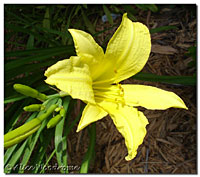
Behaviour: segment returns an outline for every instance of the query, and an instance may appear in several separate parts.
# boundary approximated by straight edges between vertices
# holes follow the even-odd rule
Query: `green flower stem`
[[[40,174],[45,172],[45,166],[46,168],[49,162],[52,158],[56,152],[56,149],[54,149],[54,150],[51,154],[43,167],[43,168],[40,172]]]
[[[88,130],[90,138],[90,143],[88,149],[88,151],[86,153],[81,166],[80,173],[88,173],[88,171],[89,165],[94,154],[95,143],[96,139],[96,124],[94,123],[90,126],[92,127],[88,127]]]
[[[59,98],[60,96],[60,94],[58,92],[57,94],[49,95],[48,94],[47,99]]]

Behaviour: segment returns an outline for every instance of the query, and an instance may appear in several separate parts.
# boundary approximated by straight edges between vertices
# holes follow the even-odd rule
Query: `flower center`
[[[99,87],[93,86],[93,88],[95,99],[96,100],[100,101],[101,100],[112,102],[119,104],[125,105],[123,104],[125,104],[124,97],[124,91],[122,87],[121,88],[121,84],[117,83],[116,85],[112,85],[105,87]]]

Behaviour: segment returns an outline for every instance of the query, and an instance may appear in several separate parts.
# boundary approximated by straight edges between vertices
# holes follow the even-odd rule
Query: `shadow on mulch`
[[[139,108],[145,114],[149,121],[147,128],[147,134],[142,145],[139,146],[137,157],[131,161],[124,161],[127,154],[127,150],[124,143],[124,139],[115,127],[112,121],[108,116],[96,123],[96,129],[97,133],[95,151],[96,151],[95,160],[90,164],[89,173],[132,173],[141,174],[146,173],[163,174],[193,174],[197,173],[196,144],[197,140],[196,131],[197,118],[196,105],[196,88],[191,86],[187,86],[155,83],[151,82],[146,82],[129,79],[124,83],[151,85],[165,90],[172,91],[181,97],[189,109],[187,110],[171,108],[166,110],[161,111],[147,110],[143,108]],[[145,13],[142,10],[137,17],[139,21],[144,23],[151,29],[161,26],[173,25],[178,28],[163,32],[155,33],[151,35],[152,41],[152,51],[149,59],[146,65],[142,71],[162,75],[180,76],[183,75],[193,75],[196,71],[196,67],[189,67],[188,64],[193,59],[186,55],[189,47],[196,45],[196,17],[187,5],[183,6],[179,5],[173,8],[162,5],[159,12],[155,14],[149,11]],[[86,129],[76,134],[76,125],[68,139],[68,165],[81,165],[84,155],[87,150],[89,142],[88,135]],[[109,27],[110,24],[99,21],[97,28],[99,30]],[[98,39],[99,44],[105,39],[107,34],[103,34]],[[120,22],[121,18],[115,21],[116,24]],[[71,173],[76,173],[76,171],[71,171]],[[113,34],[114,30],[109,32]]]

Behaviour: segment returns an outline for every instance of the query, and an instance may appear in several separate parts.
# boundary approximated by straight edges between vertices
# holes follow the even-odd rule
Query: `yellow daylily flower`
[[[144,66],[148,59],[151,49],[151,42],[149,30],[146,26],[138,22],[132,22],[124,13],[121,24],[109,42],[105,54],[102,48],[97,44],[90,34],[80,30],[73,29],[69,29],[74,41],[77,56],[73,56],[69,58],[58,62],[46,70],[45,75],[47,78],[46,83],[53,85],[72,96],[72,98],[80,99],[87,103],[78,126],[77,132],[81,130],[93,122],[101,119],[109,114],[119,132],[120,132],[125,139],[125,143],[128,150],[128,155],[124,158],[127,160],[131,160],[136,156],[138,147],[142,143],[146,133],[146,127],[148,121],[144,114],[137,109],[136,106],[142,106],[149,109],[166,109],[171,107],[187,109],[183,101],[177,95],[172,92],[162,90],[155,87],[142,85],[122,85],[118,83],[132,76],[139,72]]]

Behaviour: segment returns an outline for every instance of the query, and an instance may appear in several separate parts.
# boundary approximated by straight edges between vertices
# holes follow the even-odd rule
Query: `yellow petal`
[[[127,18],[127,14],[124,14],[123,17],[121,24],[109,42],[106,51],[105,58],[104,62],[106,63],[104,67],[103,65],[104,70],[106,70],[102,76],[97,79],[100,80],[106,80],[109,78],[113,78],[114,75],[115,77],[114,82],[116,83],[128,78],[140,71],[143,68],[147,61],[150,53],[151,47],[151,42],[150,35],[149,31],[147,27],[141,23],[137,22],[133,22]]]
[[[92,103],[95,104],[94,95],[92,87],[92,80],[90,76],[90,73],[88,65],[86,64],[81,63],[80,58],[78,57],[70,57],[70,59],[66,59],[58,62],[46,70],[45,75],[48,78],[44,81],[50,85],[54,85],[59,89],[65,92],[66,92],[74,98],[80,99],[86,102]]]
[[[74,29],[69,29],[69,31],[71,34],[73,38],[77,55],[81,57],[81,61],[85,63],[89,66],[92,78],[95,79],[101,72],[101,68],[98,63],[102,63],[102,61],[104,58],[104,54],[103,50],[95,41],[91,35],[83,31]]]
[[[181,98],[174,93],[172,92],[163,90],[155,87],[142,85],[122,85],[122,87],[124,90],[124,95],[125,103],[132,106],[140,106],[144,107],[148,109],[162,109],[160,110],[166,109],[172,107],[178,108],[182,108],[187,109],[186,105],[184,103]]]
[[[128,150],[128,155],[124,158],[128,161],[133,159],[136,156],[137,152],[138,146],[141,145],[146,134],[146,128],[145,128],[148,123],[148,121],[142,112],[139,111],[135,108],[134,108],[127,106],[123,106],[120,104],[113,103],[109,102],[101,101],[97,102],[102,108],[108,112],[112,119],[116,127],[125,139],[125,143]]]
[[[83,111],[81,119],[78,126],[77,131],[78,132],[90,124],[96,121],[101,119],[107,115],[108,113],[106,112],[101,108],[95,105],[89,104],[87,104]]]
[[[74,29],[69,29],[69,31],[71,34],[73,38],[77,55],[80,56],[82,56],[82,54],[86,54],[91,55],[95,58],[102,58],[104,54],[103,50],[95,41],[91,35],[83,31]]]

